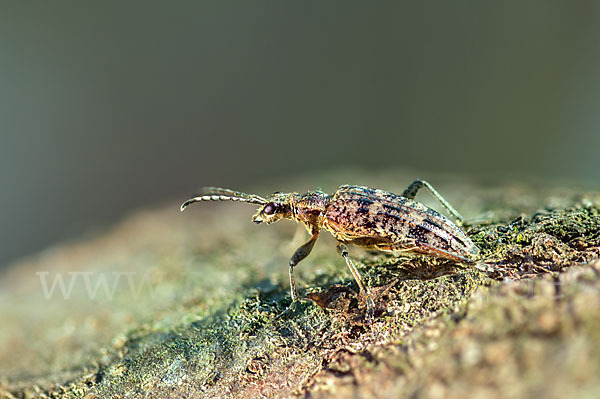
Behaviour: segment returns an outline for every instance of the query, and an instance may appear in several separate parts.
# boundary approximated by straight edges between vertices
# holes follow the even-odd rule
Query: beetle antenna
[[[198,195],[185,201],[180,208],[181,212],[192,203],[204,201],[233,201],[263,205],[267,203],[267,200],[257,195],[251,194],[247,194],[242,192],[216,187],[204,187]]]

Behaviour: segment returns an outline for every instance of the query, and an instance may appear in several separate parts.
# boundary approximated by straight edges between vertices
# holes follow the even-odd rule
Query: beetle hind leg
[[[401,195],[405,198],[414,199],[419,189],[426,187],[441,204],[461,225],[464,220],[463,218],[431,185],[431,184],[424,180],[419,179],[413,182],[405,189]]]

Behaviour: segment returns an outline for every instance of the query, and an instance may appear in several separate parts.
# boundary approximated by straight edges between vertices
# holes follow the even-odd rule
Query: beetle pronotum
[[[292,303],[288,310],[293,310],[299,298],[294,277],[294,267],[310,253],[322,229],[329,231],[338,242],[337,249],[352,273],[367,304],[367,315],[371,317],[374,307],[369,290],[363,283],[358,271],[349,257],[346,243],[387,252],[404,251],[420,253],[472,263],[477,260],[479,250],[461,229],[446,217],[414,200],[419,188],[426,187],[459,222],[463,217],[425,180],[416,180],[399,195],[381,190],[360,186],[342,185],[332,196],[320,191],[311,191],[304,194],[276,192],[267,198],[222,188],[208,187],[199,195],[184,202],[181,206],[182,211],[191,203],[203,201],[235,201],[261,205],[253,218],[253,222],[269,224],[284,218],[303,223],[311,235],[310,239],[296,250],[289,262],[289,274]]]

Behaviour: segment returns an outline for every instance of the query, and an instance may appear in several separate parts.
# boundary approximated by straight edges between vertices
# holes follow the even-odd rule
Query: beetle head
[[[269,224],[284,218],[292,218],[293,210],[292,199],[295,194],[291,193],[288,194],[276,192],[267,199],[265,204],[260,207],[252,219],[256,224],[263,223]]]
[[[228,189],[213,187],[204,187],[198,195],[185,201],[181,206],[182,211],[192,203],[206,201],[231,201],[255,204],[261,205],[252,219],[255,223],[264,223],[269,224],[274,222],[283,218],[291,218],[293,214],[292,198],[297,195],[296,193],[287,194],[276,192],[266,199],[257,195],[244,193]]]

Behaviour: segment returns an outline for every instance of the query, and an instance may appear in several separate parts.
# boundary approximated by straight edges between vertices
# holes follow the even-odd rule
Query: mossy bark
[[[484,254],[480,269],[430,257],[390,256],[351,248],[351,254],[374,293],[378,309],[374,322],[364,320],[364,306],[331,238],[320,239],[311,255],[298,266],[298,280],[305,299],[290,318],[274,318],[289,305],[286,261],[306,235],[285,221],[272,226],[256,226],[247,220],[254,210],[237,204],[205,204],[180,215],[176,205],[139,212],[109,231],[49,250],[14,265],[0,278],[0,393],[5,397],[198,397],[408,397],[599,397],[600,389],[600,196],[597,191],[550,185],[536,187],[505,183],[485,186],[456,177],[441,176],[428,179],[471,221],[465,229]],[[392,171],[373,176],[342,172],[296,179],[282,184],[298,191],[318,186],[332,192],[338,184],[365,184],[398,192],[412,179],[406,174]],[[64,277],[66,289],[73,278],[72,291],[65,298],[58,285],[49,297],[48,290],[57,275]],[[423,193],[416,198],[434,206]],[[106,278],[108,290],[98,280]]]

